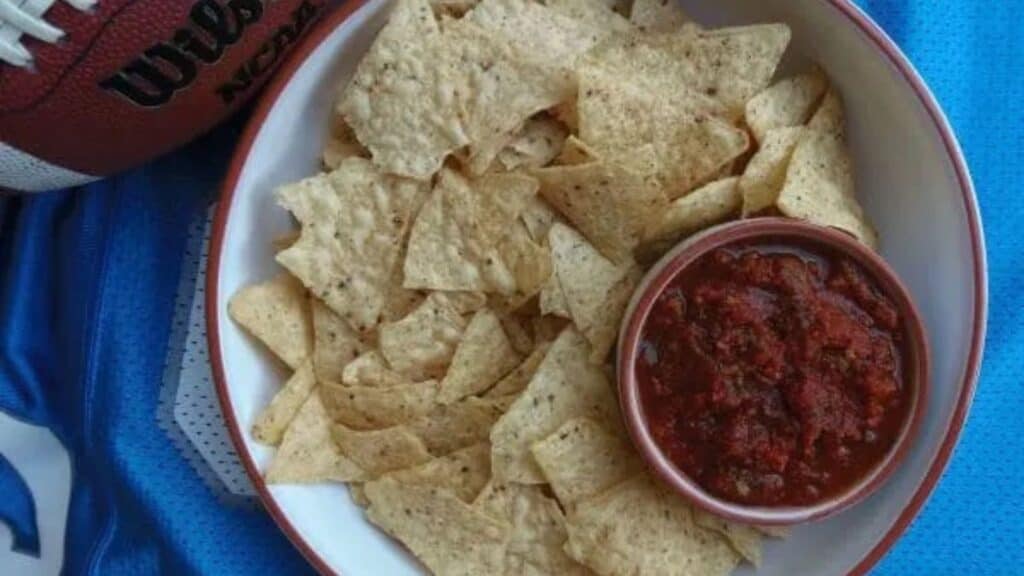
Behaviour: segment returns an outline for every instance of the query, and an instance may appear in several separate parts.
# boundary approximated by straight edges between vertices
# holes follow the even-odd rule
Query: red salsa
[[[818,502],[843,491],[865,475],[889,450],[899,434],[909,405],[903,380],[903,321],[893,303],[859,265],[843,255],[815,247],[780,243],[725,247],[703,256],[674,279],[657,300],[642,331],[638,373],[642,403],[655,442],[677,466],[712,494],[730,501],[756,505],[802,505]]]

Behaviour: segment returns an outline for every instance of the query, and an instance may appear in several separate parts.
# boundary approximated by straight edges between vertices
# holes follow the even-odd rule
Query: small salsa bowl
[[[886,262],[877,254],[844,232],[799,221],[772,217],[738,221],[718,226],[685,240],[662,258],[642,280],[626,311],[617,349],[618,392],[624,419],[632,440],[652,471],[663,481],[693,504],[715,515],[740,523],[756,525],[792,525],[833,516],[868,497],[886,481],[906,455],[922,420],[927,402],[929,375],[929,349],[922,318],[907,289]],[[903,380],[909,404],[905,410],[901,426],[891,447],[862,477],[840,493],[808,505],[759,506],[733,502],[712,494],[673,463],[658,445],[650,432],[648,418],[644,411],[636,365],[640,350],[643,331],[658,298],[678,275],[703,256],[719,248],[740,244],[757,244],[760,240],[769,243],[792,243],[819,248],[848,257],[859,265],[896,307],[901,317],[903,332]]]

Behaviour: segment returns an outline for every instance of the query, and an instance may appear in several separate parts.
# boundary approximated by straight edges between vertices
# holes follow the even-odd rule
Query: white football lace
[[[56,43],[64,37],[64,32],[45,21],[43,16],[56,0],[0,0],[0,63],[5,63],[20,67],[30,67],[33,61],[32,55],[22,42],[22,36],[27,36],[51,44]],[[92,10],[100,0],[60,0],[75,9],[84,12]]]

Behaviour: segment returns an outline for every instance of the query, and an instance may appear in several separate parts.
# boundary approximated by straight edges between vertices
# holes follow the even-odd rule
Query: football
[[[251,98],[283,58],[327,8],[329,0],[0,0],[0,190],[41,191],[80,184],[129,168],[179,146],[212,127]]]

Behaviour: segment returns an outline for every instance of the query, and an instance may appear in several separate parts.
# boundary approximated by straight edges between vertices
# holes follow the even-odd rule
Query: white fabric
[[[64,35],[63,31],[46,22],[43,17],[47,10],[54,4],[56,0],[0,0],[0,63],[5,62],[18,67],[31,66],[32,57],[21,42],[21,36],[26,35],[48,43],[53,43],[61,39]],[[98,0],[63,0],[78,11],[87,11],[94,8]]]
[[[0,411],[0,452],[23,478],[31,491],[36,508],[36,516],[40,545],[40,557],[35,557],[12,550],[13,536],[4,523],[0,521],[0,572],[6,576],[58,576],[63,563],[67,513],[71,495],[71,462],[67,452],[49,429],[26,424]]]
[[[207,258],[214,211],[212,206],[207,214],[189,226],[189,236],[184,252],[159,400],[157,423],[221,502],[230,505],[249,505],[256,492],[231,442],[218,402],[208,355],[205,316],[205,295]]]
[[[0,142],[0,188],[5,188],[17,191],[34,192],[45,191],[83,184],[97,179],[98,177],[70,170],[50,163]]]
[[[212,208],[209,217],[205,222],[204,236],[191,297],[191,304],[187,319],[187,333],[182,354],[173,411],[175,421],[194,448],[223,485],[230,493],[240,496],[255,496],[255,490],[244,469],[232,443],[223,418],[214,385],[208,354],[205,314],[206,261],[208,257],[209,239],[212,217]]]

